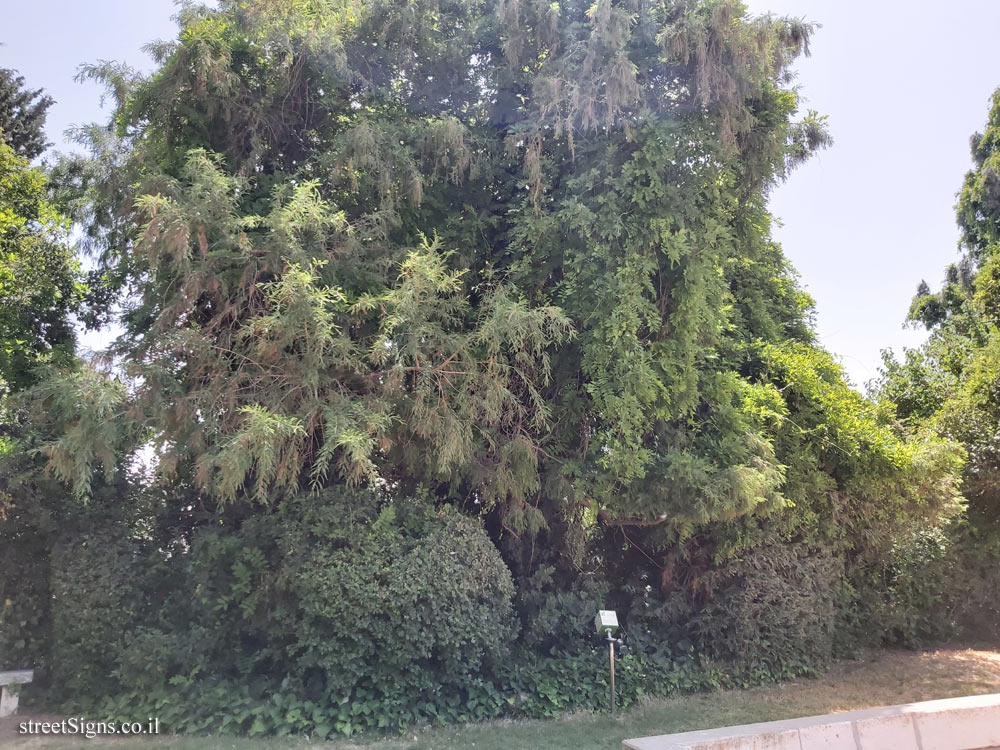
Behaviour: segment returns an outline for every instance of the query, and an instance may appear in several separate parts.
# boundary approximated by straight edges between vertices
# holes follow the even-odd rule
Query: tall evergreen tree
[[[513,559],[530,569],[541,533],[547,555],[568,567],[580,565],[580,539],[603,534],[618,548],[639,549],[666,581],[670,550],[710,537],[705,559],[719,559],[754,542],[764,518],[777,513],[786,536],[808,533],[852,545],[851,524],[891,523],[912,506],[933,510],[953,498],[946,447],[902,442],[882,412],[849,389],[832,358],[816,346],[810,324],[811,304],[771,236],[766,193],[790,168],[827,142],[824,120],[811,111],[799,119],[790,65],[807,50],[812,27],[796,20],[750,16],[736,0],[530,4],[512,0],[422,0],[409,4],[344,0],[224,0],[216,9],[184,9],[179,41],[154,46],[159,68],[147,78],[113,65],[91,69],[117,96],[116,139],[97,139],[92,163],[65,167],[68,182],[92,188],[79,208],[107,276],[122,291],[126,332],[115,346],[134,382],[131,393],[100,401],[120,417],[54,414],[63,434],[46,447],[54,472],[86,490],[86,462],[149,439],[156,443],[162,478],[190,476],[207,499],[269,505],[308,486],[373,482],[408,490],[421,486],[474,512],[489,512]],[[852,512],[830,509],[837,492]],[[729,530],[699,534],[713,523]]]
[[[24,78],[15,71],[7,69],[0,69],[0,138],[14,149],[15,153],[29,161],[40,155],[48,145],[45,141],[44,126],[47,111],[54,102],[52,98],[44,94],[41,89],[33,90],[25,89]]]

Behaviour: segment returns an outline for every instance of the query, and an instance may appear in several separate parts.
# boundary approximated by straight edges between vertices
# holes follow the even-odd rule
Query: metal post
[[[615,679],[615,664],[614,641],[609,637],[609,651],[610,673],[610,704],[611,716],[614,717],[616,708]]]

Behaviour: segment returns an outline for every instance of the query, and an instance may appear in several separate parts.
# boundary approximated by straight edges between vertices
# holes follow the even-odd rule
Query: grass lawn
[[[28,716],[0,719],[0,747],[30,750],[62,750],[81,746],[94,750],[401,750],[526,750],[540,748],[555,750],[616,750],[625,738],[771,720],[957,696],[1000,692],[1000,649],[945,648],[923,652],[877,651],[867,654],[865,660],[841,663],[819,679],[803,679],[777,686],[651,701],[632,709],[616,720],[593,714],[580,714],[545,722],[504,722],[449,728],[427,729],[393,738],[318,743],[303,739],[250,740],[230,737],[184,738],[174,737],[122,740],[42,737],[22,738],[16,734],[17,722]]]

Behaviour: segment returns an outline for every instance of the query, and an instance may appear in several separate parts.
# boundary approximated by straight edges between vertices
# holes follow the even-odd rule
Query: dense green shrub
[[[645,649],[668,649],[673,660],[696,654],[725,670],[727,684],[752,684],[814,673],[825,667],[832,660],[834,635],[842,592],[843,562],[836,555],[820,550],[809,553],[802,548],[774,541],[743,553],[731,561],[708,570],[698,579],[696,587],[675,590],[665,595],[650,594],[632,607],[630,620],[635,640]]]
[[[747,553],[734,563],[712,573],[706,581],[714,594],[689,623],[698,650],[734,668],[736,673],[752,681],[782,679],[823,669],[832,659],[833,638],[843,563],[834,555],[820,551],[809,553],[800,546],[773,544]]]
[[[912,647],[956,636],[970,638],[996,638],[1000,633],[1000,600],[1000,573],[996,567],[1000,555],[1000,538],[986,523],[972,524],[963,519],[943,528],[921,529],[901,539],[894,547],[890,563],[883,569],[885,600],[881,625],[886,641]]]
[[[52,507],[66,494],[61,486],[36,475],[37,465],[27,457],[4,451],[3,439],[0,435],[0,670],[34,668],[43,676],[49,655],[51,619],[51,551],[57,524],[53,518]]]
[[[1000,640],[1000,547],[1000,525],[981,518],[978,523],[961,523],[952,531],[950,553],[957,563],[950,568],[951,575],[943,582],[951,598],[953,618],[961,635],[970,638],[987,640],[994,642]]]
[[[373,493],[329,493],[288,502],[277,513],[195,531],[188,552],[155,562],[146,560],[144,582],[129,577],[135,554],[116,540],[86,540],[60,553],[56,588],[58,651],[66,678],[66,697],[109,696],[104,710],[150,710],[178,704],[185,708],[172,717],[188,729],[197,729],[222,713],[249,711],[232,729],[254,732],[303,729],[352,733],[360,729],[399,727],[444,716],[456,720],[478,705],[488,717],[499,713],[499,701],[485,701],[487,679],[508,656],[517,632],[511,601],[514,591],[509,572],[481,526],[469,517],[416,500],[380,501]],[[316,715],[300,726],[285,713],[268,718],[255,711],[262,705],[284,705],[281,700]],[[153,591],[161,598],[149,611],[137,612],[134,606]],[[69,674],[90,675],[85,686]],[[61,592],[78,591],[76,600],[64,599]],[[107,600],[95,601],[96,592],[108,593]]]
[[[325,736],[377,729],[396,730],[416,724],[480,720],[502,717],[550,717],[567,710],[598,710],[608,705],[607,648],[592,632],[593,611],[605,603],[607,584],[588,581],[572,592],[548,590],[552,582],[544,571],[526,584],[518,602],[523,634],[513,608],[514,589],[508,569],[478,522],[453,510],[410,499],[387,500],[369,492],[337,492],[291,500],[274,513],[202,525],[170,554],[139,534],[83,532],[53,552],[53,689],[46,697],[67,709],[92,711],[113,718],[155,714],[170,730],[187,732],[304,733]],[[723,683],[722,673],[689,653],[649,647],[620,658],[618,704],[627,706],[642,696],[711,689]]]
[[[545,567],[521,585],[517,595],[505,564],[477,520],[416,498],[390,500],[368,492],[330,491],[298,498],[267,514],[220,516],[165,552],[149,530],[123,523],[116,532],[81,531],[53,548],[51,573],[52,685],[46,700],[116,718],[156,714],[170,731],[345,735],[370,730],[396,731],[416,724],[484,720],[502,717],[551,717],[568,710],[602,710],[608,703],[607,648],[591,630],[595,609],[618,605],[631,651],[618,660],[618,704],[625,707],[646,695],[665,695],[776,680],[821,670],[836,649],[834,641],[915,643],[953,633],[962,608],[981,601],[972,585],[956,586],[970,571],[943,534],[925,530],[896,542],[888,559],[851,577],[842,556],[771,540],[703,572],[696,587],[665,594],[648,587],[638,597],[598,576],[581,576],[572,589],[559,588]]]
[[[940,640],[956,632],[952,608],[954,591],[948,585],[954,578],[957,561],[950,552],[950,540],[945,529],[931,527],[916,530],[901,537],[893,546],[888,563],[882,570],[885,599],[881,618],[873,619],[887,642],[913,647],[929,641]],[[872,591],[879,594],[880,586],[872,586]]]
[[[25,688],[23,696],[27,702],[43,695],[50,703],[80,687],[97,694],[115,685],[109,674],[114,662],[114,647],[123,632],[133,625],[136,612],[148,611],[150,599],[158,602],[157,583],[152,576],[158,556],[150,554],[150,540],[137,531],[155,522],[155,511],[134,485],[124,481],[114,485],[102,485],[84,505],[77,501],[58,483],[41,475],[31,457],[0,453],[0,668],[34,668],[35,680]]]
[[[0,670],[41,667],[45,663],[48,650],[49,614],[49,599],[48,535],[36,526],[20,518],[9,517],[0,521],[0,538],[4,539],[0,547]]]
[[[859,647],[889,645],[917,648],[932,643],[955,638],[983,640],[1000,638],[1000,575],[996,563],[1000,556],[1000,538],[988,522],[971,523],[964,517],[942,525],[912,529],[898,535],[884,557],[856,567],[846,581],[838,619],[836,654],[853,656]]]
[[[51,652],[49,662],[51,697],[58,700],[81,701],[84,706],[91,706],[94,698],[114,692],[116,686],[113,676],[123,635],[133,627],[139,615],[142,575],[138,545],[121,535],[121,530],[109,529],[70,536],[55,545],[52,554],[51,596],[52,604]]]
[[[593,638],[595,612],[606,607],[611,600],[608,582],[593,577],[581,578],[572,590],[561,590],[554,584],[552,568],[542,568],[534,576],[520,583],[517,600],[518,615],[522,623],[521,643],[526,647],[541,654],[576,653]]]
[[[297,608],[283,610],[278,621],[295,640],[287,655],[296,660],[299,673],[320,672],[322,696],[341,700],[363,695],[382,707],[388,702],[407,710],[414,702],[433,706],[448,694],[460,689],[507,656],[516,633],[511,602],[514,591],[511,576],[492,543],[474,520],[449,510],[439,514],[416,502],[399,502],[383,507],[377,515],[345,520],[342,506],[302,503],[300,516],[282,528],[278,543],[283,562],[276,579],[277,596],[297,600]],[[372,722],[387,718],[385,711]]]

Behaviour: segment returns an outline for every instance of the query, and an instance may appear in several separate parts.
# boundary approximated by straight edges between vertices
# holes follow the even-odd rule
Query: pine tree
[[[15,153],[26,159],[31,160],[39,156],[48,145],[45,141],[44,127],[47,111],[54,101],[50,96],[44,95],[41,89],[29,90],[24,87],[24,78],[11,69],[0,69],[0,138],[14,149]]]

